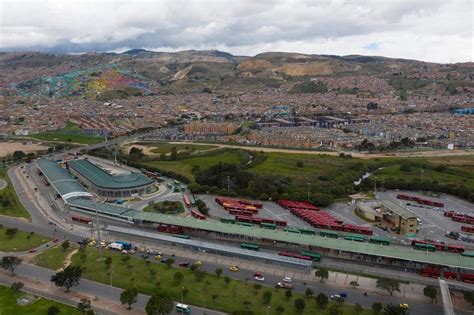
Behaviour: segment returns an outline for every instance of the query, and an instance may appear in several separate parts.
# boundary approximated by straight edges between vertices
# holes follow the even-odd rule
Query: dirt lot
[[[48,149],[48,147],[44,145],[36,143],[30,142],[12,142],[8,141],[10,142],[0,142],[0,157],[5,156],[12,154],[16,151],[22,151],[26,153],[35,152],[35,151],[44,150]]]

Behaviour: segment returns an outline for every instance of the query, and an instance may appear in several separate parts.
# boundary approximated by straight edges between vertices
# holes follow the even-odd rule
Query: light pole
[[[183,285],[181,293],[181,299],[182,297],[181,301],[183,305],[184,303],[184,291],[185,287]],[[183,315],[184,313],[184,308],[181,308],[181,311]]]
[[[269,315],[269,313],[271,306],[269,305],[268,307],[267,305],[267,309],[266,314]]]

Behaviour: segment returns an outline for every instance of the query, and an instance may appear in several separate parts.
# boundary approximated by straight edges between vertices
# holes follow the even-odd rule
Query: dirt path
[[[63,263],[63,267],[57,270],[58,271],[60,271],[66,268],[70,265],[72,261],[71,260],[72,256],[74,256],[79,250],[80,249],[76,249],[72,251],[65,257],[65,259]]]
[[[472,148],[467,150],[437,150],[427,151],[405,152],[399,152],[381,153],[369,154],[353,152],[342,152],[345,153],[350,154],[354,157],[365,159],[385,157],[432,157],[455,156],[459,156],[474,155],[474,151]],[[254,151],[273,152],[295,154],[328,155],[335,156],[339,156],[341,152],[327,151],[301,150],[295,150],[276,148],[247,146],[239,145],[233,145],[209,143],[180,142],[169,142],[172,144],[182,144],[205,145],[215,145],[220,147],[218,148],[233,148]]]

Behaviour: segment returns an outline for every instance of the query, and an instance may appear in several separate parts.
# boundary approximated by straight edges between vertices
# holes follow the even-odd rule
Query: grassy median
[[[39,246],[52,240],[51,238],[35,234],[28,233],[23,231],[17,230],[14,235],[7,235],[8,227],[0,226],[0,251],[5,252],[19,252],[28,250]]]
[[[0,191],[0,215],[15,217],[22,217],[27,219],[31,219],[31,217],[27,210],[25,209],[19,200],[15,190],[14,189],[7,174],[7,170],[3,168],[0,168],[0,179],[7,181],[7,186]]]

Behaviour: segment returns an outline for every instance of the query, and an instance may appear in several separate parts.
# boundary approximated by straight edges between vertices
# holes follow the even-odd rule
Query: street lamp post
[[[181,301],[183,305],[184,303],[184,291],[185,287],[183,285],[181,293]],[[181,311],[183,315],[184,313],[184,308],[181,308]]]
[[[307,184],[308,186],[307,197],[308,203],[310,199],[310,189],[311,183],[309,182]]]

